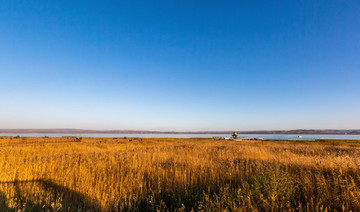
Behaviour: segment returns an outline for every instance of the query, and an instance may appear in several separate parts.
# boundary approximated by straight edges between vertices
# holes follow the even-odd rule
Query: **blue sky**
[[[82,1],[0,0],[0,128],[64,128],[166,130],[257,130],[313,128],[318,129],[360,129],[360,1],[259,1],[157,1]]]

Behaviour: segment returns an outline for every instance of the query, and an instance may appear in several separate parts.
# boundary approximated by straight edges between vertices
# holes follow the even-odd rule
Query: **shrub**
[[[284,171],[278,169],[274,167],[265,167],[267,168],[262,168],[253,176],[251,188],[253,194],[253,198],[258,205],[262,205],[264,208],[262,209],[271,209],[270,210],[289,207],[294,195],[297,188],[296,184],[290,174]]]

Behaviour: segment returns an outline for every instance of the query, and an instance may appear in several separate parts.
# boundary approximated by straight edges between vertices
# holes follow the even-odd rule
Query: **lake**
[[[299,134],[239,134],[239,137],[256,138],[270,139],[281,140],[305,140],[328,139],[332,139],[355,140],[360,140],[360,135],[334,135],[318,134],[314,134],[300,135],[303,137],[299,138]],[[154,138],[202,138],[223,137],[231,137],[231,134],[81,134],[82,137],[131,137]],[[0,134],[0,136],[10,136],[33,137],[42,137],[46,136],[51,137],[74,136],[78,136],[80,134],[23,134]]]

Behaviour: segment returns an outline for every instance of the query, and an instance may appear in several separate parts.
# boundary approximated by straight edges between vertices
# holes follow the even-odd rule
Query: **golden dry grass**
[[[2,137],[0,144],[29,143],[22,145],[0,145],[0,207],[7,211],[162,211],[314,211],[360,211],[360,201],[360,141],[329,141],[307,142],[285,141],[248,141],[244,142],[206,139],[186,139],[104,138],[85,138],[79,143],[55,143],[62,138],[10,138]]]

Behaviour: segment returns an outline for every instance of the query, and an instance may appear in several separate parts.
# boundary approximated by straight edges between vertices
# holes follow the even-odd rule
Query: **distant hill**
[[[181,131],[183,132],[176,131],[161,131],[127,130],[98,130],[76,129],[0,129],[0,133],[7,133],[12,134],[19,133],[30,134],[34,133],[35,134],[39,133],[63,134],[76,134],[80,133],[87,134],[230,134],[234,131]],[[343,134],[356,135],[360,135],[360,130],[345,130],[327,129],[323,130],[305,129],[298,129],[296,130],[284,130],[266,131],[262,130],[256,131],[235,131],[239,134]]]

